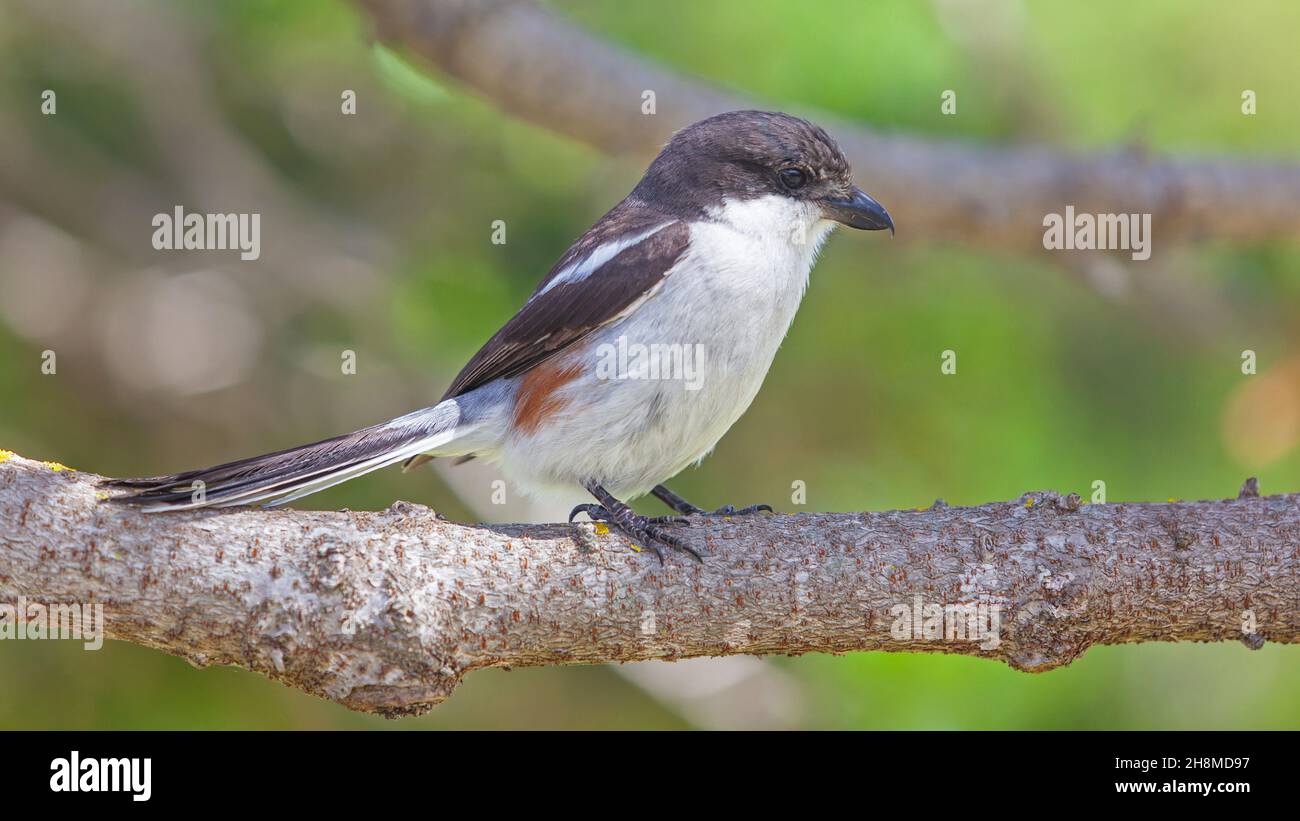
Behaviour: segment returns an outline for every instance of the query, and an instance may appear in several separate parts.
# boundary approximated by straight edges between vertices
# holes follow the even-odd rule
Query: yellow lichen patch
[[[108,493],[102,491],[98,491],[94,494],[96,498],[101,501],[105,501],[110,498]]]
[[[630,544],[630,546],[634,551],[638,553],[642,552],[642,548],[639,546],[635,544]]]
[[[610,532],[609,528],[606,524],[600,523],[596,523],[594,528],[596,533],[600,535],[605,535]]]
[[[76,470],[57,462],[47,461],[43,462],[44,466],[55,472],[68,471],[74,471]]]
[[[1031,498],[1026,502],[1025,507],[1027,508],[1031,508],[1035,505],[1035,500]]]
[[[0,449],[0,463],[4,462],[16,455],[12,452],[7,450]]]

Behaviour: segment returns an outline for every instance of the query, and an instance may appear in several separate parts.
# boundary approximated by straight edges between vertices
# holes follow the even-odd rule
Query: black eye
[[[790,167],[784,169],[779,172],[779,176],[782,183],[788,189],[793,190],[801,188],[806,182],[806,176],[804,172],[797,168]]]

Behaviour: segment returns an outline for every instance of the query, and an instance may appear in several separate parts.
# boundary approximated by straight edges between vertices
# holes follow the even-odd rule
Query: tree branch
[[[399,502],[383,512],[256,511],[149,514],[105,504],[95,476],[0,452],[0,602],[102,603],[107,636],[181,655],[197,665],[232,663],[357,710],[393,715],[421,713],[449,696],[466,672],[487,667],[589,663],[702,656],[879,650],[956,652],[1001,660],[1020,670],[1039,671],[1067,664],[1092,645],[1152,641],[1300,641],[1300,495],[1254,496],[1248,486],[1236,500],[1185,503],[1080,505],[1078,497],[1034,492],[1014,502],[876,513],[782,515],[693,523],[685,535],[711,552],[703,565],[671,555],[665,565],[589,525],[471,526],[449,523],[422,506]],[[928,608],[976,605],[986,631],[948,637],[963,615],[956,609],[935,636]]]
[[[1079,155],[1038,146],[999,147],[958,140],[881,132],[816,112],[805,112],[828,128],[848,154],[859,180],[893,213],[901,238],[919,237],[1015,251],[1042,249],[1043,217],[1073,205],[1079,213],[1151,213],[1158,243],[1215,238],[1245,242],[1300,236],[1300,164],[1223,158],[1161,159],[1134,150]],[[356,0],[368,12],[381,39],[419,55],[472,88],[510,114],[610,152],[644,155],[655,153],[673,131],[713,113],[740,108],[772,106],[675,73],[604,42],[528,0]],[[642,92],[655,91],[658,113],[651,117],[641,114]]]

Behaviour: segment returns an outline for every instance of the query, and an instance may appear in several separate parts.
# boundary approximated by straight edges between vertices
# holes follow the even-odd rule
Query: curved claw
[[[654,552],[660,563],[664,563],[663,553],[655,543],[657,542],[665,546],[687,553],[703,565],[704,554],[700,551],[655,525],[648,523],[642,527],[637,529],[639,533],[629,534],[640,541],[644,541],[647,547]]]
[[[592,521],[608,522],[613,520],[612,514],[606,508],[601,505],[592,503],[586,503],[575,506],[569,515],[568,520],[570,524],[579,513],[586,513]]]
[[[686,552],[702,563],[704,554],[667,531],[665,526],[691,524],[688,516],[676,515],[649,517],[635,513],[626,503],[620,501],[594,480],[583,485],[601,504],[580,504],[570,512],[570,523],[580,512],[585,512],[595,521],[602,521],[616,528],[636,546],[641,545],[653,552],[662,564],[665,560],[660,546]],[[658,488],[656,494],[663,498],[659,491],[668,494],[670,505],[681,510],[676,503],[681,501],[664,489]]]
[[[664,561],[662,546],[687,553],[702,564],[705,554],[670,533],[664,526],[690,524],[689,518],[682,516],[665,516],[652,518],[633,514],[621,517],[613,513],[606,521],[620,531],[637,546],[642,546],[652,551],[663,565]],[[598,505],[578,507],[593,507],[608,515],[608,510]]]

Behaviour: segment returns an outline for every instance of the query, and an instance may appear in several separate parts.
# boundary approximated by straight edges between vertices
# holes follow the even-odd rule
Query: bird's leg
[[[718,516],[744,515],[763,511],[772,512],[772,507],[765,504],[757,504],[738,509],[731,505],[726,505],[712,512],[707,511],[692,504],[676,494],[663,485],[659,485],[652,489],[652,494],[677,512],[683,515]]]
[[[706,515],[707,511],[691,503],[679,496],[663,485],[657,485],[651,491],[653,495],[679,514],[686,515]]]
[[[687,523],[687,519],[681,516],[648,517],[637,514],[626,504],[617,499],[598,483],[589,481],[583,485],[601,504],[578,504],[569,515],[570,522],[579,512],[585,512],[592,520],[612,524],[630,538],[652,550],[662,563],[663,557],[660,545],[686,552],[702,563],[704,557],[699,551],[666,531],[664,525]]]

